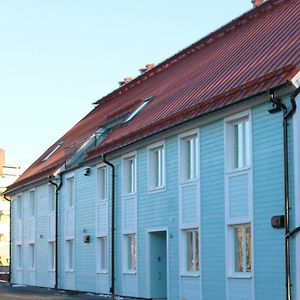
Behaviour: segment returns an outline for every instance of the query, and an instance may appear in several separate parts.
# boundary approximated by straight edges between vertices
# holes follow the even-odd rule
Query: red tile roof
[[[77,124],[39,158],[8,190],[11,190],[49,174],[66,162],[65,147],[69,147],[73,144],[80,145],[102,125],[111,119],[132,112],[147,97],[154,96],[153,100],[131,121],[117,128],[96,148],[88,153],[88,157],[92,158],[125,146],[178,124],[246,99],[274,87],[290,83],[291,78],[299,71],[300,61],[300,9],[299,0],[271,0],[250,11],[170,58],[123,86],[97,101],[98,106]],[[63,140],[63,146],[46,161],[42,162],[43,158]]]

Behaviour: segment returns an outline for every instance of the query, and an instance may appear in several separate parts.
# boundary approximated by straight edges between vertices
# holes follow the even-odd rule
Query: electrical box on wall
[[[89,243],[90,241],[90,235],[84,235],[83,238],[83,242],[85,243]]]
[[[271,219],[271,223],[272,227],[277,229],[284,228],[284,217],[285,219],[284,215],[281,215],[277,216],[273,216]]]

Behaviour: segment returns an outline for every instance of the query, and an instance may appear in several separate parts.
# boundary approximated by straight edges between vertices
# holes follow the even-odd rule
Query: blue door
[[[150,265],[151,299],[167,299],[167,244],[166,240],[167,236],[166,231],[160,231],[156,232],[150,232]]]

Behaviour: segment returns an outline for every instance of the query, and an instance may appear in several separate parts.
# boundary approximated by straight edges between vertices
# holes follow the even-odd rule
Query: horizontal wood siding
[[[93,168],[89,176],[84,176],[84,169],[77,170],[75,174],[75,183],[76,181],[75,190],[75,290],[96,292],[96,260],[95,256],[96,242],[95,233],[96,215],[95,211],[96,189],[96,169]],[[83,238],[84,235],[90,235],[90,243],[84,243]]]
[[[147,278],[149,270],[147,269],[146,234],[147,230],[153,230],[161,228],[168,229],[167,243],[169,243],[169,251],[167,254],[168,259],[169,287],[169,299],[178,299],[179,291],[179,265],[178,234],[178,157],[178,149],[177,151],[178,142],[177,137],[167,139],[165,143],[166,151],[166,166],[167,164],[166,188],[164,191],[153,193],[148,193],[147,149],[143,148],[138,151],[137,167],[138,189],[138,263],[139,285],[139,297],[146,297],[149,290],[149,286],[147,286]]]
[[[201,128],[200,141],[200,155],[201,195],[201,221],[200,228],[201,238],[200,242],[201,246],[200,250],[202,282],[202,291],[204,300],[214,300],[216,299],[225,300],[226,291],[225,272],[225,226],[224,195],[224,130],[223,121],[218,121]]]
[[[249,211],[248,206],[249,208],[248,196],[249,192],[248,191],[248,174],[243,175],[239,176],[234,176],[229,178],[229,218],[241,217],[245,217],[249,216]]]
[[[285,281],[284,252],[284,229],[273,229],[270,222],[272,216],[284,214],[283,173],[282,114],[269,114],[268,111],[271,105],[266,104],[253,109],[253,178],[254,200],[254,243],[255,298],[256,300],[275,299],[285,299]]]

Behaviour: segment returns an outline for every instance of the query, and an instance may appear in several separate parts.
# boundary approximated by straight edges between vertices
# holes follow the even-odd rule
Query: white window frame
[[[228,277],[231,278],[251,278],[253,273],[253,230],[251,222],[246,222],[248,223],[234,224],[228,225],[228,238],[229,266],[229,272]],[[235,243],[235,229],[239,227],[242,228],[242,265],[243,271],[236,271],[236,259],[235,254],[236,250]],[[247,272],[247,268],[246,241],[246,229],[249,225],[250,227],[250,259],[251,271]]]
[[[55,247],[55,241],[52,241],[48,242],[48,271],[53,272],[55,271],[56,258]]]
[[[123,237],[123,274],[136,274],[137,272],[138,257],[137,254],[137,234],[135,233],[131,233],[127,234],[124,234]],[[128,259],[130,254],[129,251],[129,237],[133,237],[134,239],[134,250],[136,250],[131,253],[132,268],[129,267],[129,261]]]
[[[137,165],[136,152],[135,152],[124,155],[122,158],[122,188],[123,196],[131,196],[136,194],[137,186]],[[128,163],[129,159],[133,161],[133,165],[132,169],[129,168]],[[130,183],[131,181],[131,186],[132,187],[128,188],[129,181],[128,183],[129,174],[130,173],[131,178]]]
[[[184,276],[200,276],[200,271],[201,267],[200,262],[201,262],[200,255],[200,232],[199,228],[190,228],[181,230],[182,234],[181,242],[182,244],[182,257],[181,270],[182,268],[181,275]],[[192,261],[195,261],[197,258],[196,253],[197,255],[197,246],[198,248],[198,265],[199,263],[198,270],[197,270],[195,262],[193,265],[193,270],[188,270],[187,255],[188,257],[188,242],[187,238],[189,233],[191,233],[193,238],[192,243]],[[198,245],[196,242],[196,231],[198,235]]]
[[[252,155],[251,157],[252,149],[252,132],[251,115],[249,110],[234,115],[225,119],[226,139],[226,169],[227,173],[237,172],[251,169],[252,163]],[[236,145],[234,127],[239,124],[243,124],[243,130],[238,132],[240,139],[238,140],[242,140],[241,147],[237,147],[237,151],[238,166],[235,165],[236,157],[235,158],[236,150],[235,151]],[[246,134],[245,122],[248,122],[248,128],[249,132]]]
[[[103,274],[107,274],[108,272],[108,237],[106,234],[105,236],[101,236],[97,238],[97,243],[98,249],[97,254],[98,258],[97,263],[98,261],[97,268],[97,273]],[[102,254],[103,256],[102,249],[103,251],[103,246],[102,244],[104,240],[105,242],[104,249],[104,261],[102,260],[103,258]],[[103,267],[103,263],[104,263],[105,267]]]
[[[55,148],[50,152],[49,153],[42,161],[43,162],[47,161],[50,157],[60,149],[63,143],[64,142],[59,142],[61,143],[57,144]]]
[[[180,175],[179,177],[182,184],[191,182],[195,181],[199,179],[199,164],[200,158],[199,133],[199,129],[195,130],[192,130],[188,132],[179,135],[179,171]],[[192,141],[193,147],[190,148],[189,154],[191,154],[189,159],[190,163],[189,174],[187,170],[189,164],[187,162],[187,145],[188,141]]]
[[[75,243],[74,239],[69,239],[65,240],[65,271],[68,272],[74,272],[75,268]],[[71,267],[71,263],[72,261],[72,265]]]
[[[97,197],[98,201],[107,201],[108,199],[108,169],[107,165],[103,164],[98,166],[97,167]],[[104,177],[103,174],[102,174],[100,173],[104,171],[105,175]]]
[[[159,142],[148,146],[148,191],[151,192],[159,192],[165,190],[166,172],[166,168],[165,141],[161,141]],[[161,151],[159,156],[158,157],[157,168],[157,172],[155,172],[156,158],[155,154],[157,151]],[[157,179],[158,185],[154,184]]]
[[[125,123],[129,122],[144,108],[153,98],[153,96],[151,96],[147,98],[129,115],[125,121]]]

